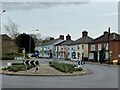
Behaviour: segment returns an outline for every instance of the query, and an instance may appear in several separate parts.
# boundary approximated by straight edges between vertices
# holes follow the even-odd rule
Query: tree
[[[29,53],[29,48],[30,48],[30,52],[33,53],[35,48],[35,46],[33,38],[29,35],[25,33],[19,35],[18,36],[15,40],[16,43],[19,48],[19,50],[20,52],[22,48],[25,48],[26,53]],[[30,37],[31,39],[31,46],[30,43]],[[30,45],[31,47],[29,47]]]
[[[18,25],[15,23],[10,19],[8,19],[8,25],[6,25],[4,24],[3,26],[6,32],[9,36],[11,39],[15,39],[18,35],[19,34],[18,31]]]
[[[35,34],[31,34],[30,36],[34,39],[35,46],[36,45],[42,42],[43,41],[41,37],[41,34],[39,33]]]

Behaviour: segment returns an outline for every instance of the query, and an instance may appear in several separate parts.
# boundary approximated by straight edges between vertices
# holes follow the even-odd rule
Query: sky
[[[7,2],[9,1],[3,2],[1,3],[2,7],[2,9],[4,9],[7,11],[3,14],[2,12],[1,16],[2,20],[2,25],[5,24],[7,25],[8,24],[8,20],[9,18],[18,25],[18,31],[21,33],[29,33],[27,34],[34,33],[41,33],[42,37],[46,36],[50,36],[58,39],[59,35],[65,35],[70,34],[73,40],[75,40],[81,37],[82,37],[82,31],[86,30],[87,32],[88,30],[88,35],[93,38],[96,38],[103,34],[103,32],[108,30],[108,27],[111,27],[111,32],[118,32],[118,4],[117,0],[109,2],[109,1],[104,2],[102,1],[99,2],[95,0],[88,0],[84,2],[64,2],[66,1],[60,2],[36,2],[19,2],[21,1],[15,2]],[[1,33],[7,33],[2,26],[2,30]],[[34,31],[34,30],[38,29],[39,30],[38,32]]]

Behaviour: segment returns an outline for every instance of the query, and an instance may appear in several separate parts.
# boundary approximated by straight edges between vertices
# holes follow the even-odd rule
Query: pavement
[[[0,70],[0,73],[7,75],[13,75],[26,76],[72,76],[81,75],[90,74],[93,72],[89,69],[84,69],[83,71],[79,71],[71,73],[64,73],[57,70],[51,67],[47,64],[43,64],[39,66],[38,65],[38,70],[36,73],[35,70],[37,68],[33,68],[29,70],[25,71],[12,72],[8,71],[4,71]]]

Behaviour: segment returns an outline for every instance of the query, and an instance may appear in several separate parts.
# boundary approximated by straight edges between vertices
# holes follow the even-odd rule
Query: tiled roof
[[[76,44],[86,44],[93,40],[94,39],[88,36],[83,36],[85,37],[82,37],[76,40],[75,43]]]
[[[99,37],[90,42],[91,43],[104,42],[106,42],[108,39],[108,34],[104,34],[106,35],[102,35]],[[120,40],[120,35],[115,33],[110,33],[110,40]]]
[[[59,43],[54,46],[59,46],[66,41],[63,41]]]
[[[68,40],[64,41],[56,45],[57,46],[65,45],[69,45],[75,41],[72,40]]]
[[[86,44],[92,41],[93,39],[92,38],[88,36],[83,36],[85,37],[82,37],[71,43],[70,45],[82,44]]]
[[[61,40],[62,39],[56,38],[58,39],[50,40],[47,42],[41,44],[41,46],[54,44],[56,41]]]
[[[0,37],[3,39],[7,40],[11,40],[11,38],[6,34],[1,34]]]

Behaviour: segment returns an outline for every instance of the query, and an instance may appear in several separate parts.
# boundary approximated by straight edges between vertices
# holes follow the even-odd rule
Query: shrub
[[[8,69],[5,67],[1,69],[4,70],[4,71]]]
[[[60,63],[53,61],[54,62],[49,62],[50,66],[62,72],[69,73],[73,73],[75,71],[82,71],[82,68],[75,69],[73,65],[70,64]]]
[[[11,56],[5,55],[3,55],[1,59],[4,60],[14,60],[14,56],[10,55]]]
[[[20,71],[25,71],[26,69],[26,65],[24,65],[21,63],[14,63],[14,64],[5,68],[2,68],[2,70],[6,70],[15,72]],[[36,66],[32,65],[27,65],[27,70],[31,69],[32,68]]]
[[[23,65],[23,63],[12,63],[12,65]]]

